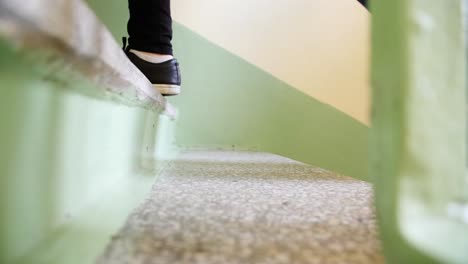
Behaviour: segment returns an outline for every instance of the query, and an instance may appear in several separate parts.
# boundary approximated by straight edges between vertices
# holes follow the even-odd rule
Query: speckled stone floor
[[[155,183],[147,199],[129,218],[126,224],[114,238],[98,261],[99,264],[115,264],[198,263],[202,264],[221,263],[307,263],[377,264],[384,262],[381,254],[372,202],[372,189],[369,184],[270,154],[246,152],[194,151],[185,153],[164,170]]]

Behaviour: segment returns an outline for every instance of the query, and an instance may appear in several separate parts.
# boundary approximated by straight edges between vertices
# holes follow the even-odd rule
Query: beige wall
[[[173,0],[172,7],[175,20],[217,44],[250,62],[305,93],[344,112],[362,122],[368,124],[369,87],[368,82],[368,66],[369,40],[368,27],[369,13],[354,0]]]

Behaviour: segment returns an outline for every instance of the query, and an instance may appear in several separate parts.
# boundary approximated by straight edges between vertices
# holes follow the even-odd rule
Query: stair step
[[[102,264],[139,263],[335,263],[377,264],[384,263],[373,208],[373,189],[369,183],[338,175],[329,171],[266,153],[218,151],[188,151],[183,153],[159,174],[148,197],[130,216],[126,224],[110,243],[97,263]]]
[[[34,58],[34,62],[49,68],[50,74],[67,74],[74,77],[77,73],[84,78],[92,81],[96,86],[103,89],[93,92],[129,105],[136,105],[160,111],[174,118],[177,112],[153,86],[142,73],[129,61],[119,45],[108,30],[83,0],[26,0],[22,1],[10,0],[0,0],[0,37],[14,43],[22,52],[45,55],[46,56],[28,56]]]

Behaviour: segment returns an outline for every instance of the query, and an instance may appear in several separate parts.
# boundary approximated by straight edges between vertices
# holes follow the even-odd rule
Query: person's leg
[[[170,0],[129,0],[129,5],[130,17],[127,28],[129,35],[129,45],[131,49],[152,53],[171,55],[173,54],[172,45],[172,22],[170,4]]]
[[[175,95],[180,93],[180,72],[178,62],[173,58],[172,39],[172,22],[170,4],[170,0],[129,0],[129,4],[130,18],[128,24],[129,42],[129,46],[124,48],[128,57],[153,84],[163,95]]]
[[[368,4],[367,6],[368,3],[367,2],[369,1],[365,0],[358,0],[364,7],[368,8]]]

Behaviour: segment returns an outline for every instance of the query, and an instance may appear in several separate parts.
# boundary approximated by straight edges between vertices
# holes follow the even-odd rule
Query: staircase
[[[219,124],[214,130],[196,130],[202,146],[198,151],[176,144],[178,112],[127,59],[115,39],[83,0],[0,0],[0,214],[0,263],[12,264],[203,263],[384,263],[384,257],[390,263],[468,263],[468,221],[465,134],[466,65],[462,18],[463,1],[410,0],[376,1],[372,8],[374,28],[373,47],[374,102],[372,131],[343,114],[304,95],[298,104],[288,102],[286,95],[295,96],[304,94],[282,84],[275,86],[268,74],[251,83],[227,78],[225,84],[238,89],[216,90],[214,95],[228,99],[216,102],[203,109],[184,104],[185,133],[191,134],[190,128],[205,128],[194,117],[206,117],[208,125]],[[210,65],[215,65],[221,56],[230,64],[243,65],[242,60],[207,45],[201,51],[215,52]],[[206,86],[206,80],[200,77],[199,57],[192,61],[191,78]],[[196,103],[206,106],[206,98],[214,91],[207,88]],[[192,34],[190,39],[199,44],[207,40]],[[250,93],[252,83],[268,84]],[[213,142],[226,142],[230,143],[221,150]],[[270,88],[275,89],[268,102],[264,96]],[[330,170],[343,172],[356,178],[339,175]],[[198,53],[187,49],[188,59]],[[260,150],[256,152],[239,151],[239,148]],[[315,121],[305,114],[314,112]],[[369,141],[371,159],[366,155]],[[305,164],[318,164],[327,170]],[[246,124],[238,129],[228,129],[241,124]],[[248,68],[244,75],[258,69]]]

